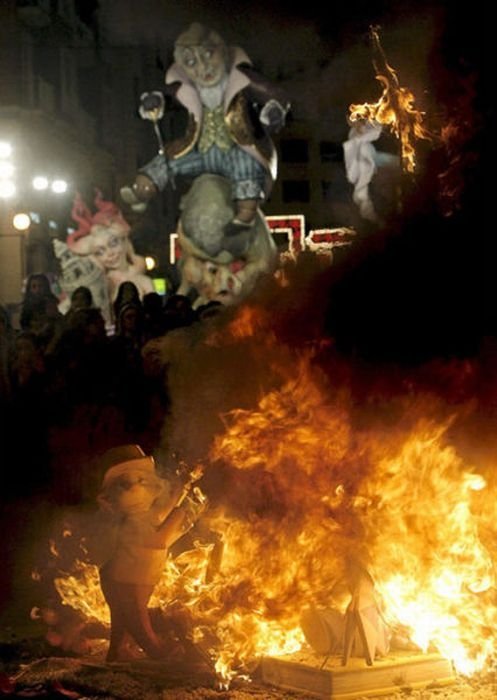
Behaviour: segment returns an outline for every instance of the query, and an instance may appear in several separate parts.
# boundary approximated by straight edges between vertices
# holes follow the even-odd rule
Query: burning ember
[[[364,120],[386,126],[393,132],[400,142],[402,169],[411,173],[415,171],[415,152],[414,143],[415,139],[424,139],[431,140],[431,135],[423,124],[424,114],[414,107],[415,98],[412,92],[407,88],[400,86],[396,71],[389,65],[382,47],[377,28],[371,27],[370,34],[373,50],[373,63],[376,74],[376,78],[383,86],[383,92],[377,103],[353,104],[349,107],[349,121],[354,122]]]
[[[441,415],[440,404],[408,395],[381,404],[357,406],[349,390],[337,386],[316,364],[312,352],[297,353],[278,345],[268,329],[268,319],[246,309],[240,316],[241,328],[232,320],[229,343],[245,344],[251,332],[253,346],[267,348],[270,381],[254,407],[228,411],[223,417],[224,430],[216,436],[203,466],[210,505],[196,531],[192,547],[175,557],[170,555],[151,604],[164,614],[182,617],[190,642],[203,652],[226,683],[237,674],[249,672],[258,657],[291,653],[306,644],[301,625],[302,613],[310,608],[334,610],[344,614],[354,589],[354,571],[367,570],[374,581],[376,599],[392,640],[404,639],[421,650],[436,650],[453,661],[458,671],[468,675],[486,667],[495,659],[497,614],[495,570],[490,547],[495,547],[494,495],[474,466],[464,464],[450,440],[451,419]],[[58,576],[55,583],[63,603],[79,611],[88,620],[108,623],[108,611],[99,588],[97,568],[90,562],[78,561],[69,573]]]
[[[438,175],[440,188],[440,197],[442,212],[445,216],[450,216],[461,207],[461,201],[468,183],[472,179],[480,157],[475,144],[479,133],[483,131],[481,119],[477,114],[475,107],[478,92],[475,83],[475,76],[470,76],[461,81],[460,93],[445,124],[440,131],[440,139],[445,148],[447,157],[447,168]]]

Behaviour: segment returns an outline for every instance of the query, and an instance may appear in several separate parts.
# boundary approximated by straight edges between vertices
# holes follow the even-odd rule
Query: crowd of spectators
[[[176,329],[201,322],[203,309],[194,310],[188,297],[175,294],[165,297],[153,292],[141,298],[132,282],[123,282],[113,307],[114,325],[107,325],[100,310],[94,306],[90,289],[81,286],[72,293],[69,311],[63,315],[58,308],[58,299],[52,292],[48,278],[41,273],[28,277],[16,328],[6,309],[0,306],[0,427],[2,431],[2,461],[11,467],[3,470],[3,493],[13,499],[42,492],[62,503],[79,502],[85,495],[82,461],[116,444],[137,443],[151,448],[159,441],[162,419],[168,409],[167,377],[158,380],[147,371],[142,350],[147,343]]]

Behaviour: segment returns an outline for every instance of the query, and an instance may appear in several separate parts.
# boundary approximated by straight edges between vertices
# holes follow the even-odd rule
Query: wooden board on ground
[[[307,651],[280,657],[266,657],[262,659],[260,672],[265,683],[295,691],[300,691],[324,700],[352,700],[359,697],[369,697],[395,693],[402,689],[417,689],[432,685],[447,685],[456,681],[451,662],[437,654],[417,654],[396,652],[375,660],[373,666],[367,666],[364,659],[350,658],[347,666],[342,666],[340,656],[326,658]]]

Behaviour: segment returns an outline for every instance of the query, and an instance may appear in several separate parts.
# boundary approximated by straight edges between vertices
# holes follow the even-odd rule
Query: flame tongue
[[[460,672],[470,673],[481,669],[492,641],[488,631],[496,626],[497,612],[495,605],[488,605],[491,588],[495,592],[495,577],[490,554],[479,538],[479,519],[475,516],[486,496],[484,478],[467,471],[453,449],[443,443],[446,425],[438,426],[420,420],[395,457],[382,460],[366,485],[369,498],[381,497],[377,507],[365,516],[367,531],[375,531],[378,535],[372,539],[371,555],[377,586],[383,596],[388,617],[406,626],[412,639],[425,650],[431,644],[453,661]]]
[[[396,72],[388,63],[380,41],[378,32],[376,28],[370,27],[370,34],[375,57],[374,64],[377,79],[383,86],[382,94],[376,103],[352,104],[349,108],[349,118],[351,122],[363,120],[374,122],[388,127],[396,136],[400,142],[402,168],[406,171],[412,173],[415,169],[415,152],[414,143],[415,139],[432,139],[423,123],[424,115],[414,107],[415,98],[411,91],[404,87],[400,86]]]
[[[340,396],[332,403],[323,399],[322,378],[303,359],[296,376],[262,398],[256,411],[235,411],[226,417],[226,431],[214,444],[210,459],[228,463],[231,469],[223,512],[207,515],[208,526],[222,537],[224,547],[222,562],[214,577],[206,583],[206,565],[198,556],[189,573],[196,592],[188,601],[199,628],[209,628],[217,644],[213,652],[217,666],[227,676],[260,655],[279,655],[299,648],[303,641],[299,618],[303,610],[312,605],[344,611],[351,594],[349,575],[355,566],[364,566],[373,575],[381,606],[392,628],[407,629],[410,639],[422,649],[434,648],[455,662],[457,669],[467,674],[481,668],[495,651],[495,637],[488,632],[496,625],[495,581],[490,554],[479,538],[479,526],[490,527],[473,513],[483,511],[477,502],[487,498],[484,478],[467,470],[445,437],[450,423],[418,417],[424,412],[406,405],[406,416],[389,429],[379,431],[376,425],[352,431],[351,408],[348,397]]]

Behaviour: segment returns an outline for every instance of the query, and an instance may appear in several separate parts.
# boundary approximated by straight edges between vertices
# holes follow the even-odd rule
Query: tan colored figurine
[[[104,455],[105,462],[113,465],[106,471],[98,500],[101,507],[118,517],[116,542],[111,556],[100,569],[101,588],[111,613],[111,630],[107,661],[123,660],[124,645],[129,634],[149,658],[164,659],[168,653],[166,646],[153,629],[148,608],[148,602],[162,574],[168,548],[190,529],[205,507],[204,503],[187,494],[191,481],[186,485],[179,479],[174,483],[158,476],[153,457],[147,456],[138,445],[126,445],[111,450]]]

